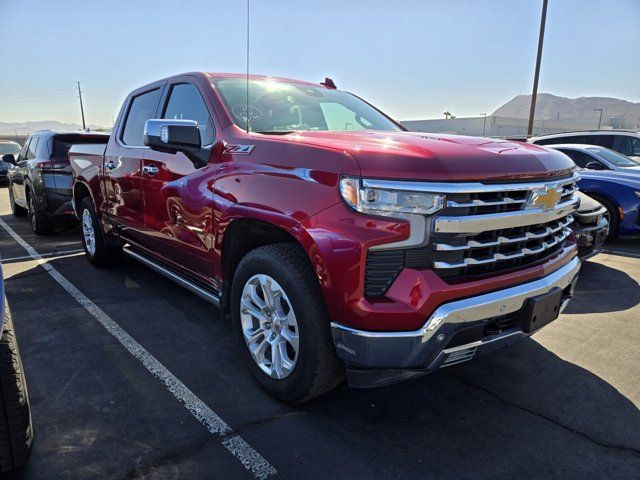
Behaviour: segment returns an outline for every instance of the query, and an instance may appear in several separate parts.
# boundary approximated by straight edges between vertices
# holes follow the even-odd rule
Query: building
[[[400,122],[409,130],[412,131],[434,133],[442,133],[503,138],[526,138],[529,119],[505,117],[490,115],[485,117],[484,116],[448,119],[410,120]],[[535,120],[532,134],[535,136],[568,131],[589,130],[598,129],[598,119],[587,118],[589,119],[557,119]],[[611,129],[612,127],[603,125],[601,129]]]

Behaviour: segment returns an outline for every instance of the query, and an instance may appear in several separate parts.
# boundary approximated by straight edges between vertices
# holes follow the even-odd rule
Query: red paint
[[[229,225],[236,220],[250,218],[273,224],[289,232],[305,249],[318,277],[332,319],[360,328],[372,330],[409,330],[419,328],[435,308],[444,302],[506,287],[544,276],[576,256],[574,244],[557,258],[520,271],[456,285],[448,285],[433,272],[405,269],[392,285],[384,299],[374,301],[364,298],[364,262],[368,247],[407,238],[410,229],[405,221],[360,215],[347,208],[339,194],[338,183],[341,175],[402,179],[449,181],[542,179],[571,171],[574,165],[562,154],[530,144],[477,138],[403,132],[344,132],[310,131],[282,136],[247,133],[233,124],[229,114],[209,81],[210,77],[237,77],[241,75],[192,73],[160,81],[132,92],[118,119],[104,157],[84,156],[92,164],[85,168],[75,167],[75,182],[88,185],[102,218],[104,229],[144,248],[175,268],[215,287],[231,279],[226,278],[221,257],[223,241]],[[197,170],[184,155],[160,153],[143,148],[131,149],[118,142],[120,127],[130,98],[153,87],[161,89],[163,101],[170,83],[175,81],[193,83],[200,91],[214,123],[216,140],[208,165]],[[225,145],[254,145],[250,155],[234,154]],[[143,166],[157,166],[160,172],[152,178],[143,172]],[[102,162],[116,162],[116,168],[107,171]],[[163,110],[159,103],[156,116]]]

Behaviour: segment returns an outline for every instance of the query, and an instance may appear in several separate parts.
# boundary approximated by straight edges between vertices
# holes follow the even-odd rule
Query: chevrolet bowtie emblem
[[[556,206],[562,195],[562,187],[552,187],[546,186],[542,188],[534,191],[533,190],[530,202],[530,207],[539,208],[545,211],[549,210]]]

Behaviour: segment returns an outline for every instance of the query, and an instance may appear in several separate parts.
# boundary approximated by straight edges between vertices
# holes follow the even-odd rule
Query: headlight
[[[640,191],[634,191],[635,195],[638,197],[640,197]]]
[[[360,179],[351,177],[342,177],[340,183],[340,191],[345,202],[358,212],[391,216],[395,214],[417,214],[428,215],[434,213],[443,208],[444,202],[444,196],[432,193],[408,191],[401,188],[373,188],[363,186]]]

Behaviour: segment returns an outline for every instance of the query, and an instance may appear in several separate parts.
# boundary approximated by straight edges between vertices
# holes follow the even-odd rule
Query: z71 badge
[[[245,154],[247,155],[251,153],[255,147],[254,145],[227,145],[224,151],[224,153],[238,154]]]

